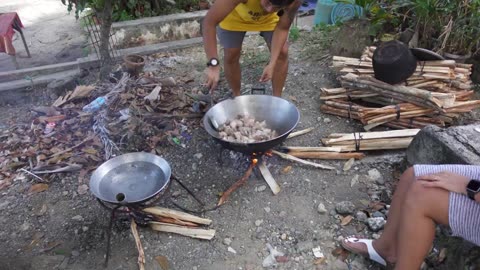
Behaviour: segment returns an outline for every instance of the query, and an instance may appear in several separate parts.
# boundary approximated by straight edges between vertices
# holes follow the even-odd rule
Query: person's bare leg
[[[241,68],[239,60],[241,53],[241,48],[224,48],[224,66],[225,76],[234,96],[239,96],[241,87]]]
[[[284,88],[288,70],[288,43],[287,41],[281,51],[276,63],[273,74],[272,75],[272,85],[273,95],[279,97],[281,97],[283,88]]]
[[[404,172],[401,176],[393,196],[391,206],[389,210],[388,219],[381,237],[377,240],[373,241],[373,246],[380,256],[390,263],[395,263],[397,259],[397,254],[396,250],[397,244],[397,235],[401,217],[402,207],[404,205],[408,190],[415,180],[413,166]],[[364,255],[367,255],[367,247],[362,243],[348,243],[348,246],[358,251]]]
[[[403,207],[398,236],[397,255],[398,255],[395,270],[405,270],[420,269],[421,265],[430,249],[435,235],[435,223],[448,225],[449,192],[439,188],[424,188],[420,181],[411,185]]]

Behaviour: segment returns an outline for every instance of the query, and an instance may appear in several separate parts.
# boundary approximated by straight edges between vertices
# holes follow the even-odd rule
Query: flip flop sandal
[[[341,243],[342,247],[351,252],[354,253],[358,254],[358,250],[355,250],[351,248],[346,245],[343,244],[346,243],[362,243],[366,245],[369,259],[378,263],[384,266],[387,266],[387,262],[382,258],[374,248],[372,244],[373,240],[367,239],[361,239],[354,237],[350,237],[348,238],[347,238]]]

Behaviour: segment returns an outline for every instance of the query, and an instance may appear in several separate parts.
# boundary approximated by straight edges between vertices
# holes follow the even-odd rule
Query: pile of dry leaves
[[[209,105],[204,95],[187,89],[187,81],[173,78],[160,78],[147,73],[135,79],[124,73],[121,78],[112,78],[115,82],[103,82],[96,85],[79,86],[58,99],[51,106],[33,108],[31,122],[26,124],[12,122],[9,128],[0,132],[0,190],[9,186],[15,178],[21,174],[33,177],[40,181],[48,181],[47,177],[55,173],[80,172],[80,182],[92,170],[111,157],[122,153],[140,151],[159,153],[162,145],[169,143],[181,145],[190,139],[189,130],[190,124],[197,123]],[[106,103],[93,113],[84,112],[82,108],[99,97],[106,97]]]

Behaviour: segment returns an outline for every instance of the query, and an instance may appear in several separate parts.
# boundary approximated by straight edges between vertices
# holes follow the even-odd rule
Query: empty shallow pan
[[[143,152],[125,154],[114,158],[107,161],[95,170],[90,179],[90,191],[99,199],[103,201],[115,204],[132,204],[145,202],[158,194],[165,189],[170,180],[171,173],[171,169],[166,160],[156,155]]]

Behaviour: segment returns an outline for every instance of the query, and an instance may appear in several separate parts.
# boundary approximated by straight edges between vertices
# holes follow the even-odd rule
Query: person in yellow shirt
[[[266,42],[270,50],[270,61],[264,69],[259,81],[264,82],[272,81],[273,96],[281,96],[288,70],[288,44],[287,40],[289,29],[302,2],[301,0],[216,0],[204,18],[202,28],[204,47],[208,61],[206,73],[207,77],[206,85],[212,91],[217,87],[220,75],[220,66],[217,49],[217,36],[224,49],[224,73],[234,96],[240,96],[241,80],[241,70],[239,61],[244,37],[247,31],[259,32]]]

